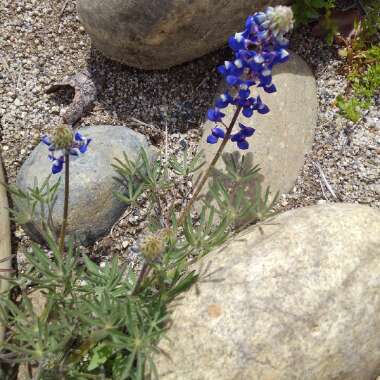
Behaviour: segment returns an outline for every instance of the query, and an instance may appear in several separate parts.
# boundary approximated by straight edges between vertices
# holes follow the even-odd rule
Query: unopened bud
[[[160,232],[152,234],[149,234],[143,237],[139,245],[139,249],[146,261],[151,262],[158,260],[165,250],[165,239]]]
[[[68,126],[62,124],[62,125],[56,128],[52,137],[53,141],[53,143],[56,149],[70,149],[72,145],[73,141],[73,133],[72,129]]]
[[[277,6],[273,8],[268,8],[267,15],[270,21],[270,29],[276,34],[280,34],[282,35],[287,33],[293,29],[294,23],[293,11],[292,11],[291,7],[285,6]]]

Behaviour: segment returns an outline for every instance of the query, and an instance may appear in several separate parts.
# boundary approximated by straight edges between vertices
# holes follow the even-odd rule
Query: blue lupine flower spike
[[[276,87],[272,82],[272,74],[273,66],[288,61],[289,55],[285,48],[289,44],[285,36],[293,27],[294,22],[291,8],[283,6],[269,7],[263,12],[258,12],[248,17],[244,30],[230,37],[228,41],[230,47],[234,53],[234,58],[218,67],[218,71],[224,78],[229,89],[216,100],[215,107],[208,111],[208,119],[216,124],[207,138],[207,143],[214,144],[225,137],[225,131],[218,126],[226,115],[221,110],[231,105],[240,106],[244,116],[248,118],[252,117],[255,111],[261,114],[269,113],[269,109],[259,96],[254,97],[251,90],[252,86],[262,87],[266,93],[272,93],[276,91]],[[239,149],[248,149],[249,145],[246,139],[254,134],[255,129],[240,124],[240,131],[231,135],[231,141],[236,142]]]
[[[52,173],[55,174],[59,173],[62,171],[65,160],[65,155],[67,154],[77,156],[86,152],[91,139],[87,139],[78,132],[73,133],[72,129],[68,126],[62,125],[57,127],[52,137],[48,136],[43,136],[42,142],[48,146],[49,152],[48,158],[52,161]]]

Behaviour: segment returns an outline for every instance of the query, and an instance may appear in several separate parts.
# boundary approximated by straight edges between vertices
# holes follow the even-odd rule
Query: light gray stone
[[[111,165],[116,157],[122,160],[124,151],[131,160],[135,160],[143,147],[151,159],[156,159],[157,151],[149,144],[143,135],[121,126],[96,126],[79,129],[83,135],[92,139],[87,152],[76,158],[71,158],[70,171],[70,189],[68,234],[76,238],[83,244],[90,244],[100,237],[106,234],[126,209],[126,205],[114,196],[114,192],[123,191],[123,187],[113,178],[117,175]],[[40,186],[51,172],[51,162],[47,157],[48,151],[46,145],[40,143],[34,150],[21,168],[17,178],[17,186],[23,190],[33,187],[35,180]],[[63,171],[58,175],[52,175],[49,181],[51,185],[61,178],[61,182],[57,194],[57,198],[52,211],[52,219],[58,231],[61,225],[63,209],[64,183]],[[36,225],[39,221],[38,217],[26,226],[26,230],[33,238],[40,240],[37,232]]]
[[[304,163],[305,156],[312,148],[313,138],[317,120],[318,105],[315,79],[307,64],[296,54],[292,53],[289,61],[274,68],[273,82],[277,88],[277,93],[268,94],[260,89],[258,91],[264,103],[269,106],[270,112],[264,115],[256,113],[249,120],[241,114],[238,121],[247,126],[255,127],[256,131],[254,135],[248,139],[251,147],[246,151],[239,151],[251,156],[254,164],[260,166],[261,170],[258,180],[263,188],[270,186],[272,193],[287,193],[292,189]],[[220,144],[211,145],[206,142],[207,137],[214,126],[212,122],[206,121],[203,126],[203,135],[200,149],[204,151],[205,162],[211,162]],[[223,111],[226,115],[224,121],[228,126],[233,116],[235,106],[230,106]],[[229,142],[226,146],[224,152],[230,153],[238,151],[235,143]],[[224,164],[220,159],[216,166],[218,170],[224,170]],[[217,94],[224,92],[223,86]],[[239,129],[237,123],[235,128]]]
[[[349,204],[334,204],[293,210],[278,216],[271,221],[248,229],[205,258],[201,264],[204,269],[209,265],[209,275],[185,295],[174,310],[173,323],[165,339],[158,345],[170,356],[159,355],[156,362],[161,379],[204,380],[374,380],[380,371],[380,211],[369,207]]]
[[[144,69],[163,69],[195,59],[225,45],[228,37],[244,28],[245,20],[249,14],[268,5],[284,4],[284,1],[276,0],[269,1],[263,0],[238,0],[230,1],[208,0],[77,0],[77,7],[80,19],[83,25],[97,48],[107,56],[128,65]]]

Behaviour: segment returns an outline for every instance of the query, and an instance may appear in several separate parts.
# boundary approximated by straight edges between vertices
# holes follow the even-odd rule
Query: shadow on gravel
[[[145,71],[129,67],[106,58],[93,47],[88,60],[88,69],[93,75],[94,80],[101,89],[98,95],[99,106],[122,122],[132,117],[147,123],[163,129],[167,120],[169,132],[185,132],[190,129],[197,128],[204,118],[205,113],[213,101],[220,78],[215,68],[226,59],[228,53],[226,49],[213,53],[191,62],[162,71]]]

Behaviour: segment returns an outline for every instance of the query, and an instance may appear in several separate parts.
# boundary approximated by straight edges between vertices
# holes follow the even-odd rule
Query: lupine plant
[[[63,217],[59,243],[60,251],[63,255],[64,247],[64,242],[67,224],[68,214],[69,193],[70,163],[70,156],[78,156],[85,153],[91,140],[84,137],[78,132],[74,132],[70,126],[62,125],[55,129],[55,132],[52,137],[46,136],[46,135],[42,138],[42,142],[48,146],[49,153],[48,157],[52,162],[52,174],[61,173],[65,164],[65,175],[64,204]]]
[[[200,275],[189,265],[220,245],[231,235],[247,225],[261,221],[272,215],[273,200],[269,200],[269,188],[263,196],[258,187],[254,196],[247,191],[253,181],[257,180],[259,168],[252,165],[252,154],[240,155],[239,151],[232,154],[223,153],[223,149],[229,141],[244,151],[249,147],[248,138],[254,135],[255,130],[241,123],[234,129],[240,113],[249,118],[256,112],[264,114],[270,111],[260,97],[251,93],[253,86],[262,87],[268,94],[275,91],[271,73],[274,65],[285,61],[289,55],[284,48],[287,42],[284,36],[292,27],[292,12],[284,6],[258,12],[248,18],[244,31],[230,38],[229,43],[235,58],[219,68],[229,87],[207,114],[215,126],[207,140],[210,144],[220,143],[218,152],[203,174],[189,202],[179,210],[171,206],[167,195],[175,185],[168,179],[168,170],[185,180],[202,169],[203,164],[200,153],[191,158],[185,150],[182,159],[171,157],[167,160],[150,161],[144,150],[135,162],[126,158],[114,161],[115,179],[125,185],[125,191],[114,195],[129,205],[138,205],[142,198],[148,198],[151,222],[147,231],[137,238],[134,249],[141,255],[141,265],[138,274],[115,257],[107,264],[100,266],[79,250],[66,234],[69,187],[70,157],[85,153],[90,141],[67,126],[60,126],[51,137],[44,137],[43,141],[48,147],[53,176],[64,170],[65,197],[62,226],[59,238],[52,234],[48,221],[58,184],[51,186],[47,182],[40,188],[32,190],[29,194],[13,188],[12,193],[17,204],[21,201],[22,209],[12,211],[16,220],[21,223],[31,219],[39,202],[47,209],[46,223],[41,223],[46,245],[33,244],[31,253],[26,256],[28,264],[25,271],[12,280],[12,291],[0,297],[0,321],[8,326],[0,357],[5,364],[20,365],[30,379],[98,379],[111,380],[159,378],[154,363],[154,356],[160,352],[159,342],[169,327],[169,313],[172,302],[195,283]],[[194,205],[207,182],[210,186],[206,196],[214,200],[199,207],[198,217],[193,213]],[[237,107],[231,122],[227,127],[223,121],[223,109],[230,105]],[[226,170],[208,181],[219,158],[223,159]],[[35,293],[44,301],[39,309],[32,303]]]

